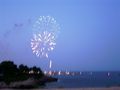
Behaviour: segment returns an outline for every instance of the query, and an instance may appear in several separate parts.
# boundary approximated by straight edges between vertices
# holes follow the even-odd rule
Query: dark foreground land
[[[30,68],[29,68],[25,65],[22,64],[17,67],[17,65],[16,65],[11,61],[4,61],[0,63],[0,88],[16,88],[14,89],[18,88],[17,89],[25,88],[29,89],[27,88],[37,88],[39,86],[43,86],[46,84],[44,83],[51,82],[57,81],[57,79],[49,76],[45,76],[41,69],[35,66]]]
[[[61,88],[49,89],[30,89],[33,90],[120,90],[120,87],[111,87],[109,88]],[[1,89],[4,90],[14,90],[16,89]],[[16,90],[21,90],[22,89],[18,89]]]

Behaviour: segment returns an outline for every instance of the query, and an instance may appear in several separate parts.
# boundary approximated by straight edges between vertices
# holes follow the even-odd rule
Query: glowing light
[[[48,74],[51,75],[52,75],[52,71],[49,71]]]
[[[32,70],[28,72],[30,73],[28,74],[33,74],[35,72]]]
[[[69,75],[70,73],[66,71],[66,75]]]
[[[108,71],[107,76],[110,76],[110,73]]]
[[[61,71],[60,72],[59,70],[58,75],[61,75]]]
[[[44,57],[48,58],[48,52],[52,51],[54,48],[56,44],[55,42],[55,38],[52,38],[52,35],[54,34],[47,32],[49,31],[45,31],[42,33],[40,33],[36,35],[35,34],[31,40],[31,47],[33,51],[33,53],[37,54],[35,55],[39,57],[40,55],[40,57]]]
[[[80,72],[80,76],[82,73],[83,72]]]
[[[40,16],[33,26],[33,36],[31,40],[31,48],[33,53],[38,57],[44,57],[48,59],[49,59],[49,52],[53,51],[56,45],[56,39],[60,29],[59,24],[58,25],[56,21],[53,17],[49,16]],[[52,66],[52,61],[50,60],[49,68],[53,67]]]
[[[47,71],[44,71],[45,76],[47,73]]]
[[[39,70],[37,73],[40,74]]]
[[[50,60],[49,68],[53,67],[52,66],[52,61]]]

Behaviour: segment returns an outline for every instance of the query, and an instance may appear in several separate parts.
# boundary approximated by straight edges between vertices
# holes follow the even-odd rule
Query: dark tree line
[[[0,81],[3,81],[8,84],[11,82],[16,81],[20,81],[25,80],[29,78],[33,78],[38,79],[42,77],[43,75],[44,77],[44,75],[41,69],[35,66],[30,68],[27,66],[22,64],[17,67],[16,63],[15,65],[13,61],[4,61],[0,63]]]

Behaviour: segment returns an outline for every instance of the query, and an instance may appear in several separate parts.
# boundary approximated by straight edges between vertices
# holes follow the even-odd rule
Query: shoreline
[[[37,89],[39,88],[35,89],[29,89],[32,90],[120,90],[120,87],[103,87],[105,88],[99,87],[101,88],[55,88],[43,89],[45,88],[41,89],[43,88]],[[16,89],[11,89],[8,88],[4,89],[0,89],[3,90],[16,90]],[[17,90],[21,90],[22,89],[18,89]]]
[[[6,84],[4,81],[0,82],[0,90],[3,89],[10,89],[8,90],[17,89],[38,89],[39,87],[37,86],[41,86],[41,87],[45,85],[47,83],[51,82],[55,82],[59,79],[48,76],[44,76],[39,79],[31,78],[26,79],[28,80],[19,81],[11,82],[10,84]]]

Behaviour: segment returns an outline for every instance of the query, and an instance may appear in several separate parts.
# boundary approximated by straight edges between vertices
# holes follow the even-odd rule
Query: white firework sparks
[[[56,21],[53,17],[47,16],[40,16],[38,20],[37,20],[33,26],[33,32],[34,30],[33,38],[31,40],[31,47],[34,54],[36,54],[37,57],[44,57],[48,58],[49,57],[48,53],[54,49],[56,44],[55,42],[57,35],[59,32],[60,28]],[[52,66],[52,62],[50,59],[49,68],[53,67]]]
[[[46,31],[51,32],[55,35],[53,36],[56,36],[60,29],[59,25],[57,24],[55,19],[53,17],[47,16],[40,16],[38,20],[37,20],[33,26],[34,33],[38,33]]]
[[[54,48],[56,44],[55,42],[55,38],[53,34],[47,31],[42,32],[44,33],[34,34],[34,35],[32,39],[31,40],[31,46],[33,53],[35,53],[38,57],[41,56],[39,57],[44,57],[48,58],[48,52],[52,51]]]

